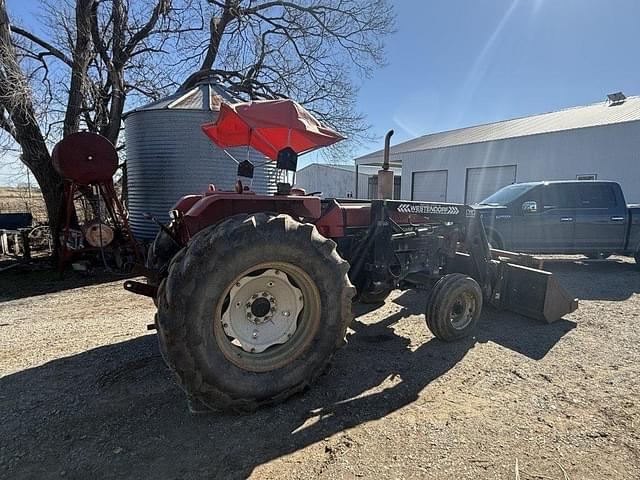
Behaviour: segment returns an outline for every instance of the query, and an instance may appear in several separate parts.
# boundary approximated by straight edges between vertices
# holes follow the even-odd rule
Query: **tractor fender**
[[[250,214],[264,212],[270,212],[287,214],[295,218],[303,218],[314,220],[321,216],[321,207],[320,198],[311,196],[281,195],[257,195],[252,192],[237,193],[233,192],[216,192],[204,196],[195,202],[184,214],[182,220],[183,231],[180,236],[185,242],[199,231],[211,225],[216,224],[225,219],[238,214]]]

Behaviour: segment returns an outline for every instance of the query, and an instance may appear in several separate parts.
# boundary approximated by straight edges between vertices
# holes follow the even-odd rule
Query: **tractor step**
[[[124,289],[133,293],[153,298],[157,297],[157,287],[149,284],[128,280],[123,285]]]

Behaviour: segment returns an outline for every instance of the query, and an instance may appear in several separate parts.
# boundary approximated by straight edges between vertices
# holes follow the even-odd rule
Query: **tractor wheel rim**
[[[279,368],[289,363],[304,351],[315,334],[320,320],[320,299],[317,287],[306,272],[295,265],[275,262],[258,265],[242,273],[228,286],[222,300],[218,302],[214,324],[214,335],[223,354],[234,364],[244,369],[252,371],[267,371]]]
[[[461,293],[452,304],[450,312],[450,318],[451,324],[456,330],[461,330],[467,327],[472,321],[475,315],[477,307],[475,299],[469,294],[465,293]]]
[[[223,328],[226,335],[234,340],[231,342],[247,352],[260,353],[272,346],[285,343],[292,337],[296,330],[298,317],[304,306],[304,300],[301,290],[294,285],[287,274],[277,269],[268,269],[254,276],[248,275],[236,280],[229,293],[229,304],[222,316]]]

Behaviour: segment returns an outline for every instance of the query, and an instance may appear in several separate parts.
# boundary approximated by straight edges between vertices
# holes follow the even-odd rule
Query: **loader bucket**
[[[574,311],[578,308],[578,300],[570,296],[568,292],[558,283],[554,275],[550,272],[527,267],[510,263],[502,263],[501,285],[496,296],[500,301],[503,308],[513,311],[534,319],[543,320],[549,323],[559,320],[563,316]]]

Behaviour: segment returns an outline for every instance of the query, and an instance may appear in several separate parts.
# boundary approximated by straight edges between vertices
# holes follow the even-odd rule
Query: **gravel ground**
[[[359,306],[348,346],[337,354],[333,370],[307,392],[279,405],[244,417],[224,414],[188,415],[183,395],[162,363],[154,336],[145,331],[155,312],[151,301],[122,291],[120,279],[87,286],[85,281],[50,282],[48,289],[35,282],[0,273],[0,478],[260,478],[376,478],[637,479],[640,471],[640,348],[640,270],[626,259],[586,262],[574,258],[548,260],[546,265],[570,292],[581,299],[580,310],[549,326],[506,312],[484,313],[475,338],[447,345],[435,339],[426,329],[422,315],[425,299],[419,292],[395,292],[383,307],[368,312]]]

